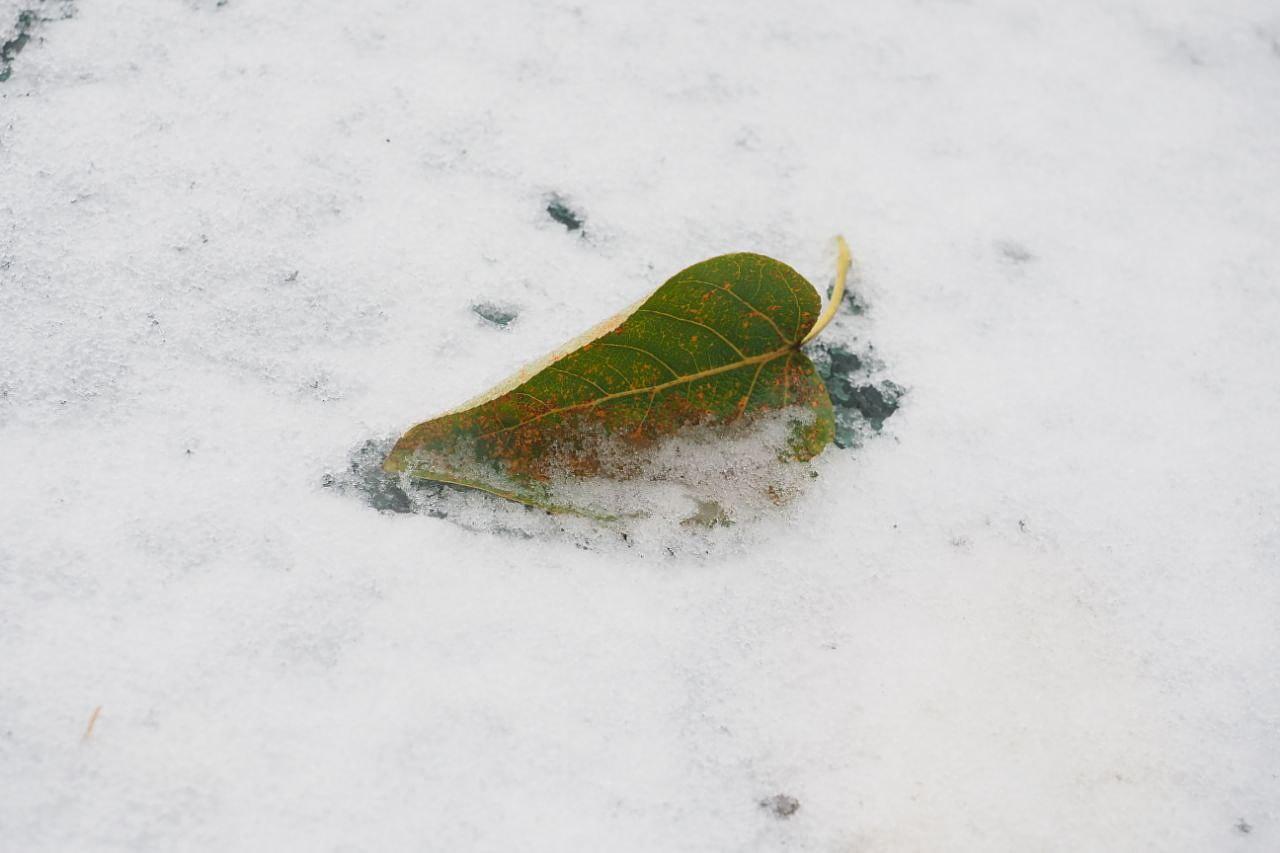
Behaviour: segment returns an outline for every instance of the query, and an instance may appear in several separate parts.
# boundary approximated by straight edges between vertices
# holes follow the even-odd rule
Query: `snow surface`
[[[10,40],[22,9],[42,14],[0,90],[0,848],[6,851],[125,850],[1242,850],[1280,850],[1280,14],[1273,0],[1097,2],[499,3],[0,0],[0,41]],[[385,513],[323,482],[359,448],[457,403],[641,296],[682,266],[727,250],[763,251],[825,283],[832,234],[851,239],[865,312],[827,332],[873,349],[907,396],[880,436],[818,460],[819,478],[797,504],[708,550],[664,553],[563,536],[477,531],[425,514]],[[472,312],[482,302],[519,309],[505,329]],[[553,198],[583,217],[575,232],[546,215]]]

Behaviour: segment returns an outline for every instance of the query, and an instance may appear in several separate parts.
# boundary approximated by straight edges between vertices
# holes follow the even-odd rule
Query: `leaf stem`
[[[848,245],[843,236],[837,235],[836,240],[838,253],[836,264],[836,279],[833,291],[827,305],[812,328],[800,343],[801,347],[812,340],[831,322],[838,310],[843,298],[847,275],[851,265],[851,255]]]

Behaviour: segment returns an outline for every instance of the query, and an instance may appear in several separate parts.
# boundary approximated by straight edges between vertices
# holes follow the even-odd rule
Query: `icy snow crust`
[[[1062,850],[1260,851],[1280,848],[1280,382],[1280,21],[1273,2],[1026,3],[438,4],[139,0],[37,4],[0,0],[0,44],[15,40],[20,11],[38,7],[0,96],[0,850],[129,850]],[[851,239],[863,305],[822,337],[869,358],[846,396],[882,410],[866,387],[890,380],[909,392],[883,429],[821,456],[801,496],[756,522],[689,532],[727,545],[676,552],[534,530],[524,536],[420,513],[382,512],[337,487],[352,449],[464,400],[703,257],[745,249],[779,257],[824,287],[832,233]],[[487,303],[518,315],[504,327],[472,311]],[[557,198],[579,227],[548,214]]]

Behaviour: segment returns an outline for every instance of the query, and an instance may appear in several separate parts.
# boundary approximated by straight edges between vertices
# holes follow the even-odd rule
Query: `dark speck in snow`
[[[483,302],[471,306],[471,310],[480,317],[490,323],[500,328],[505,328],[518,317],[518,311],[512,307],[499,305],[489,302]]]
[[[1035,256],[1023,245],[1014,241],[1005,240],[997,243],[997,248],[1003,258],[1011,262],[1018,264],[1023,264],[1034,260]]]
[[[780,819],[788,819],[800,809],[800,802],[794,797],[784,794],[778,794],[760,801],[759,805],[767,810],[776,817]]]
[[[571,232],[581,230],[586,218],[580,213],[572,208],[565,199],[558,195],[552,195],[547,203],[546,212],[552,219],[565,227]]]

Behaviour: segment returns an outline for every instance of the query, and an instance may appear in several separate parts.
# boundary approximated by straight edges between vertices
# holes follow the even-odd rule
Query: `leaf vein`
[[[511,393],[531,398],[542,405],[550,408],[550,404],[533,394],[523,391],[512,391]]]
[[[747,391],[740,402],[737,413],[735,415],[735,420],[739,418],[744,414],[754,390],[759,376],[765,363],[761,362],[757,367]]]
[[[648,392],[656,394],[672,387],[738,369],[753,364],[763,364],[787,354],[788,364],[795,350],[790,347],[758,356],[748,357],[741,361],[691,374],[683,375],[675,374],[676,378],[654,386],[638,388],[606,395],[598,399],[551,409],[519,423],[478,434],[476,439],[482,439],[523,427],[549,416],[579,409],[590,408],[609,401]]]
[[[651,411],[658,392],[656,389],[650,395],[650,399],[645,412],[640,422],[633,433],[638,437],[642,434],[642,429]]]
[[[586,377],[576,373],[552,365],[549,369],[554,371],[574,378],[587,383],[594,387],[603,394],[608,394],[609,392],[597,383]]]
[[[736,354],[741,358],[746,358],[746,354],[721,333],[712,327],[699,321],[647,308],[639,308],[636,313],[643,312],[653,314],[678,321],[692,324],[708,330],[733,349]]]
[[[606,361],[602,361],[602,365],[612,371],[620,377],[629,388],[634,387],[630,379],[614,366]]]
[[[602,341],[597,341],[600,345],[610,347],[625,349],[635,351],[647,355],[656,361],[674,377],[677,377],[681,375],[655,354],[642,348],[633,346]]]
[[[786,284],[786,288],[791,296],[795,305],[797,313],[795,337],[798,341],[801,336],[801,327],[804,315],[794,288],[791,287],[789,280]]]
[[[683,279],[689,283],[705,285],[715,290],[724,292],[731,296],[748,308],[750,312],[762,318],[771,325],[783,344],[792,343],[784,334],[781,329],[773,319],[745,298],[737,293],[730,287],[726,285],[717,285],[711,282],[697,279]]]

